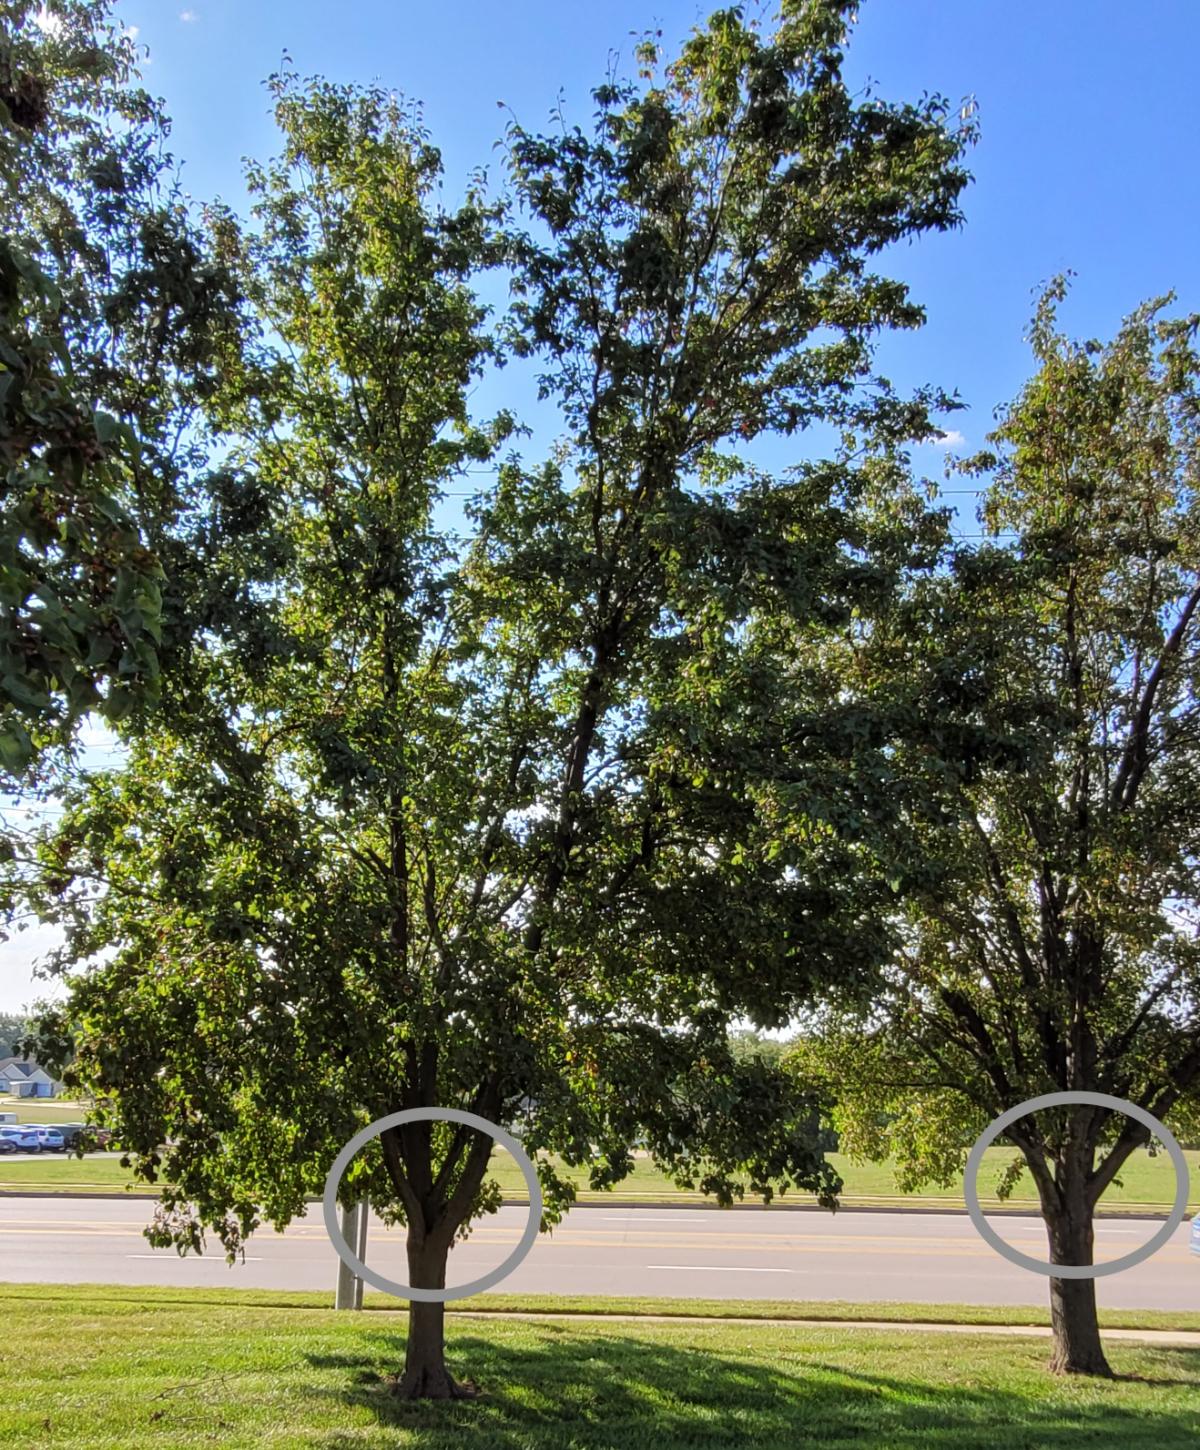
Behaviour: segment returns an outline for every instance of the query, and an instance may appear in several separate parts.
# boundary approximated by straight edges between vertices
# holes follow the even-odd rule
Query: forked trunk
[[[472,1391],[454,1380],[445,1363],[444,1304],[414,1301],[410,1302],[405,1368],[395,1387],[396,1396],[408,1399],[452,1399],[469,1397]],[[414,1243],[410,1237],[408,1248],[409,1282],[415,1288],[444,1288],[448,1250],[436,1245]]]
[[[1053,1349],[1050,1368],[1055,1373],[1113,1377],[1104,1353],[1099,1330],[1094,1279],[1052,1279],[1050,1285]],[[1094,1236],[1090,1208],[1076,1206],[1075,1211],[1062,1211],[1048,1222],[1052,1264],[1092,1265],[1093,1261]]]

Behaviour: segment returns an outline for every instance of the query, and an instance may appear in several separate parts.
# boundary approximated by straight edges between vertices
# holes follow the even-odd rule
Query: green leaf
[[[27,730],[20,722],[10,719],[0,724],[0,765],[10,776],[21,776],[31,762],[33,755],[33,742]]]
[[[109,443],[119,432],[121,425],[118,419],[103,411],[97,411],[94,415],[94,425],[97,438],[103,444]]]

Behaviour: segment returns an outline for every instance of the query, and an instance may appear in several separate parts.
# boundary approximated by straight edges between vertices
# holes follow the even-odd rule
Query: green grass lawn
[[[752,1300],[553,1294],[518,1294],[489,1292],[451,1305],[446,1312],[472,1318],[483,1314],[565,1316],[653,1316],[686,1319],[705,1318],[802,1321],[816,1320],[840,1323],[879,1321],[896,1324],[1020,1326],[1049,1326],[1047,1305],[1014,1305],[910,1303],[901,1301]],[[0,1284],[0,1298],[14,1307],[51,1298],[85,1308],[95,1303],[141,1303],[193,1307],[325,1310],[330,1307],[332,1292],[215,1288],[172,1289],[94,1284],[72,1285]],[[1200,1311],[1100,1308],[1099,1321],[1104,1328],[1200,1333]],[[397,1299],[367,1288],[363,1309],[395,1315]]]
[[[0,1189],[96,1191],[120,1188],[130,1180],[116,1158],[72,1158],[46,1154],[35,1161],[16,1163],[0,1160]],[[906,1196],[896,1192],[891,1164],[856,1165],[836,1154],[830,1156],[846,1181],[844,1200],[847,1204],[905,1204],[954,1207],[962,1205],[961,1191],[950,1188]],[[1173,1194],[1173,1174],[1169,1160],[1161,1154],[1153,1158],[1144,1152],[1133,1156],[1123,1173],[1120,1184],[1112,1186],[1101,1201],[1102,1212],[1169,1207]],[[638,1159],[632,1174],[615,1190],[614,1199],[703,1203],[699,1195],[680,1192],[648,1160]],[[507,1153],[496,1152],[492,1170],[510,1201],[524,1196],[523,1178]],[[986,1191],[1011,1156],[1011,1150],[991,1149],[979,1185],[984,1204],[995,1204]],[[1193,1208],[1200,1211],[1200,1151],[1189,1151]],[[1031,1185],[1024,1180],[1006,1206],[1035,1208]],[[580,1201],[604,1200],[608,1195],[584,1192]],[[587,1182],[584,1170],[575,1170],[573,1175],[580,1184]],[[805,1201],[803,1196],[786,1195],[782,1203]]]
[[[0,1292],[10,1325],[20,1323],[19,1373],[10,1373],[0,1403],[0,1443],[72,1450],[183,1450],[206,1445],[436,1450],[727,1450],[846,1446],[861,1450],[1075,1450],[1080,1445],[1115,1450],[1192,1450],[1200,1437],[1200,1350],[1111,1343],[1116,1382],[1084,1382],[1048,1376],[1044,1341],[975,1335],[938,1336],[826,1326],[678,1325],[450,1318],[451,1364],[482,1391],[475,1401],[446,1405],[396,1403],[383,1381],[403,1360],[404,1312],[345,1314],[256,1303],[253,1296],[42,1288]]]
[[[15,1113],[19,1123],[49,1124],[84,1121],[90,1105],[69,1100],[55,1099],[36,1100],[11,1098],[0,1096],[0,1111]]]
[[[54,1153],[16,1162],[0,1157],[0,1189],[53,1190],[118,1190],[131,1182],[129,1170],[122,1168],[118,1157],[86,1156],[81,1159],[69,1155]]]
[[[845,1155],[834,1153],[828,1157],[844,1180],[843,1200],[848,1204],[869,1202],[941,1206],[964,1206],[960,1183],[943,1188],[927,1187],[918,1194],[901,1194],[896,1187],[894,1167],[890,1162],[861,1164],[852,1162]],[[1112,1185],[1101,1201],[1101,1209],[1168,1208],[1173,1200],[1175,1183],[1172,1165],[1164,1153],[1151,1156],[1144,1151],[1133,1155],[1122,1172],[1119,1184]],[[660,1197],[699,1200],[700,1194],[683,1194],[647,1160],[639,1159],[633,1171],[614,1191],[619,1197]],[[999,1202],[989,1191],[1014,1155],[1013,1149],[987,1149],[978,1187],[982,1203],[995,1205]],[[507,1153],[497,1152],[493,1158],[493,1172],[508,1196],[523,1192],[523,1178]],[[1011,1207],[1036,1207],[1036,1194],[1031,1178],[1025,1173],[1007,1204]],[[1200,1210],[1200,1150],[1186,1152],[1189,1163],[1193,1206]],[[586,1172],[572,1169],[572,1175],[579,1184],[586,1184]],[[808,1196],[789,1194],[782,1201],[803,1201]]]

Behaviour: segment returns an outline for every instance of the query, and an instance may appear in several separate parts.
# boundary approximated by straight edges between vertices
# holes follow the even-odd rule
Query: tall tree
[[[1061,281],[1042,298],[1031,334],[1038,371],[999,422],[990,451],[963,464],[989,481],[981,517],[996,541],[956,555],[946,576],[931,580],[861,646],[859,668],[906,726],[890,761],[896,795],[910,802],[898,831],[894,884],[905,937],[866,1020],[841,1021],[798,1055],[808,1074],[823,1061],[841,1085],[842,1146],[872,1156],[894,1154],[908,1187],[958,1174],[972,1139],[1001,1112],[1040,1094],[1082,1090],[1119,1096],[1188,1132],[1200,1107],[1200,705],[1200,536],[1196,487],[1200,469],[1200,361],[1194,344],[1200,317],[1167,318],[1168,298],[1144,305],[1108,344],[1071,342],[1056,327]],[[1034,1179],[1054,1264],[1093,1264],[1093,1216],[1099,1198],[1151,1134],[1141,1123],[1105,1109],[1082,1106],[1020,1119],[1003,1136],[1018,1152],[999,1187],[1009,1193],[1024,1166]],[[1055,1369],[1108,1375],[1097,1323],[1094,1280],[1050,1279]]]
[[[63,966],[80,967],[67,1008],[44,1024],[42,1052],[73,1046],[75,1080],[105,1095],[141,1176],[165,1182],[158,1237],[193,1246],[210,1229],[234,1252],[262,1219],[286,1223],[360,1124],[397,1108],[458,1105],[525,1132],[554,1218],[572,1197],[551,1156],[589,1165],[593,1185],[620,1181],[639,1135],[672,1174],[722,1198],[797,1184],[831,1198],[839,1182],[822,1157],[812,1097],[763,1056],[731,1053],[728,1028],[740,1017],[777,1027],[824,986],[861,979],[884,947],[852,850],[835,841],[779,843],[769,768],[778,734],[768,656],[750,641],[752,613],[820,637],[887,590],[855,508],[870,473],[853,454],[776,479],[750,467],[734,446],[765,432],[790,436],[821,420],[890,445],[929,428],[926,397],[898,400],[870,371],[871,334],[922,320],[902,286],[870,273],[867,259],[890,241],[955,224],[970,124],[955,128],[936,99],[915,107],[851,99],[839,73],[849,5],[790,3],[770,38],[721,11],[664,72],[648,43],[641,84],[601,86],[595,132],[509,133],[514,190],[528,230],[496,214],[474,189],[454,212],[435,204],[439,159],[416,115],[384,93],[274,80],[283,156],[253,173],[256,227],[214,217],[223,257],[239,258],[261,329],[212,402],[213,417],[240,439],[197,510],[190,549],[205,567],[176,603],[192,626],[187,659],[166,676],[162,715],[128,725],[129,765],[91,779],[42,850],[55,882],[30,885],[39,908],[68,930]],[[424,1125],[391,1132],[349,1172],[343,1189],[406,1221],[411,1283],[443,1286],[451,1243],[494,1201],[487,1140]],[[443,487],[505,446],[514,420],[471,421],[467,391],[493,348],[470,274],[496,262],[509,266],[517,295],[509,345],[538,360],[567,427],[551,461],[532,469],[510,454],[470,506],[473,539],[437,524]],[[402,1394],[458,1394],[444,1360],[442,1306],[413,1304]]]
[[[0,521],[0,772],[27,782],[45,744],[64,741],[89,710],[113,722],[154,695],[162,645],[162,529],[177,511],[178,477],[193,460],[188,421],[213,377],[215,342],[233,303],[228,276],[202,253],[197,231],[173,183],[166,117],[137,81],[135,41],[111,19],[111,0],[6,1],[0,8]]]
[[[6,1012],[0,1012],[0,1058],[17,1054],[20,1042],[32,1028],[34,1024],[26,1015]]]

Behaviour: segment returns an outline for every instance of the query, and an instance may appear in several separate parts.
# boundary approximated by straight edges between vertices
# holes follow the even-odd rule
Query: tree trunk
[[[410,1302],[405,1368],[395,1387],[397,1396],[408,1399],[452,1399],[469,1397],[473,1390],[454,1381],[445,1363],[444,1324],[444,1304],[415,1301]],[[414,1240],[411,1232],[407,1248],[410,1285],[419,1288],[445,1288],[447,1249]]]
[[[1094,1279],[1052,1279],[1050,1284],[1053,1348],[1050,1369],[1056,1373],[1113,1377],[1103,1350],[1098,1322]],[[1094,1237],[1091,1211],[1085,1204],[1077,1203],[1048,1219],[1051,1263],[1090,1266],[1093,1262]]]

